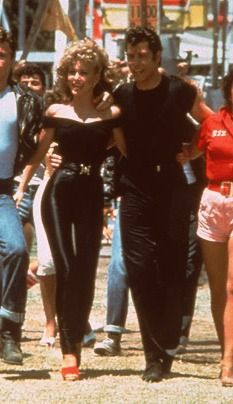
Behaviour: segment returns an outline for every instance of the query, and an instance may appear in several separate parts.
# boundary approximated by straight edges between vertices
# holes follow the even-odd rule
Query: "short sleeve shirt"
[[[233,116],[226,108],[222,108],[216,113],[207,118],[203,123],[199,131],[197,145],[198,149],[204,152],[206,156],[206,174],[209,181],[233,181]]]
[[[186,117],[186,113],[191,110],[196,94],[196,88],[177,78],[169,78],[162,75],[162,80],[156,88],[149,90],[139,90],[133,82],[119,86],[115,93],[115,100],[122,110],[122,124],[127,146],[127,155],[126,176],[142,184],[149,175],[151,167],[157,164],[166,164],[175,163],[175,156],[181,147],[181,143],[185,140],[184,123]]]

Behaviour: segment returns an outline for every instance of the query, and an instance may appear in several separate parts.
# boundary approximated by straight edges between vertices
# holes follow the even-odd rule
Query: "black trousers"
[[[103,204],[102,181],[100,177],[96,176],[80,175],[66,168],[57,170],[48,183],[42,201],[42,215],[56,269],[57,288],[56,297],[56,306],[62,354],[75,353],[75,344],[81,342],[85,331],[93,301],[95,278],[102,232],[103,216]]]
[[[121,224],[123,251],[131,291],[139,323],[146,360],[152,361],[162,357],[166,349],[173,349],[177,347],[179,340],[182,316],[182,304],[188,243],[187,239],[189,218],[186,197],[182,184],[175,188],[173,183],[161,175],[153,181],[151,194],[144,193],[132,185],[124,186],[124,192],[121,202]]]

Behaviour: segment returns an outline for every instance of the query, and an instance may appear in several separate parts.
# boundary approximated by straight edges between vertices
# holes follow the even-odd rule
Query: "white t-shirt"
[[[4,91],[0,92],[0,179],[5,179],[13,177],[14,168],[15,162],[18,146],[17,109],[16,98],[14,93],[9,86]]]

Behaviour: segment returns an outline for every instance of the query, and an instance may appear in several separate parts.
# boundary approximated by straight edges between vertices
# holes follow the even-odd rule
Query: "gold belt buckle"
[[[80,169],[79,174],[81,175],[85,175],[89,176],[91,173],[91,165],[88,165],[80,164]]]
[[[220,188],[221,194],[227,197],[232,197],[233,195],[233,182],[229,181],[224,181],[222,182],[221,183]]]

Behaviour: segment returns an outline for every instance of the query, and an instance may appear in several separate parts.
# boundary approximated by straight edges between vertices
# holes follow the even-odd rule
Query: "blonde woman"
[[[96,269],[102,233],[103,217],[103,199],[102,180],[100,174],[100,167],[105,157],[106,149],[115,143],[123,154],[125,154],[125,145],[123,135],[119,125],[119,118],[120,112],[116,105],[102,111],[97,111],[94,102],[94,92],[97,85],[106,81],[108,69],[108,58],[104,51],[93,41],[86,39],[68,47],[57,71],[57,87],[66,100],[64,104],[53,104],[48,108],[44,124],[45,129],[42,142],[32,165],[27,168],[19,191],[23,191],[34,165],[43,157],[52,141],[59,142],[59,152],[62,156],[62,164],[54,173],[48,183],[42,201],[42,216],[50,245],[55,265],[57,280],[56,307],[61,347],[63,358],[61,373],[65,380],[78,380],[80,359],[81,343],[93,301]]]

